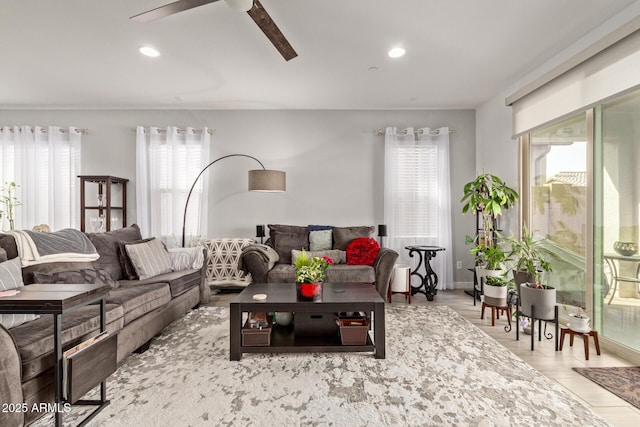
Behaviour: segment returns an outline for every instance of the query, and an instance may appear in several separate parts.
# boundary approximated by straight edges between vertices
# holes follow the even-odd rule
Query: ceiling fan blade
[[[281,54],[287,62],[288,61],[298,56],[298,55],[290,44],[272,19],[259,1],[260,0],[255,0],[252,8],[247,12],[266,36]]]
[[[187,10],[204,5],[220,1],[218,0],[179,0],[174,2],[131,17],[129,18],[138,22],[148,22],[181,12]]]

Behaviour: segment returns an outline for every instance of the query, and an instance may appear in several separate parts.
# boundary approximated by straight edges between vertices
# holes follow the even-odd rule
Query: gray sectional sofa
[[[22,269],[24,283],[29,284],[39,280],[62,278],[68,273],[80,271],[92,278],[96,276],[92,271],[108,274],[112,280],[107,279],[112,287],[106,300],[106,313],[107,331],[118,334],[117,347],[117,363],[121,361],[134,351],[146,348],[153,337],[169,324],[199,305],[209,301],[210,291],[205,280],[205,264],[202,268],[170,272],[142,280],[128,280],[126,265],[121,265],[122,258],[119,254],[123,242],[141,241],[140,229],[136,225],[106,233],[87,234],[100,256],[98,260],[91,263],[54,263],[33,265]],[[44,315],[39,318],[7,330],[0,324],[0,403],[27,403],[29,408],[34,403],[53,402],[53,323],[51,315]],[[63,349],[68,348],[96,334],[99,328],[99,306],[91,305],[63,315],[62,328]],[[27,425],[44,414],[30,412],[22,413],[0,412],[0,426]],[[0,254],[10,260],[18,255],[14,238],[6,234],[0,234]]]
[[[343,257],[349,245],[354,239],[363,238],[371,238],[375,227],[367,226],[339,227],[330,226],[320,227],[322,230],[315,230],[313,226],[304,226],[273,224],[269,224],[269,238],[265,244],[277,253],[277,257],[269,257],[258,251],[247,248],[242,252],[240,265],[243,270],[251,274],[254,283],[290,283],[295,282],[296,269],[292,262],[292,251],[304,249],[310,251],[312,255],[321,255],[326,254],[334,258]],[[359,283],[370,283],[374,285],[381,296],[385,299],[393,267],[398,257],[398,253],[391,249],[382,247],[371,265],[353,265],[345,262],[335,263],[326,271],[327,275],[326,282]],[[328,230],[324,235],[327,240],[322,251],[314,250],[314,243],[321,244],[320,239],[315,239],[315,233]],[[273,258],[277,258],[277,262],[273,262]]]

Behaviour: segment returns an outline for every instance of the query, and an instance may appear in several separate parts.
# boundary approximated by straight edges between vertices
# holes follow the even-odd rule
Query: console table
[[[420,278],[421,284],[415,288],[412,284],[411,294],[413,295],[417,293],[424,293],[428,301],[432,301],[437,292],[438,277],[430,264],[431,259],[436,257],[437,252],[446,250],[445,248],[434,246],[418,245],[416,246],[406,246],[405,249],[409,250],[409,257],[413,258],[415,253],[419,257],[416,267],[410,274],[412,276],[414,275]],[[420,273],[421,266],[424,270],[424,274]]]
[[[94,303],[100,303],[100,332],[106,330],[106,304],[105,299],[110,289],[109,285],[83,284],[33,284],[18,288],[20,292],[13,296],[0,298],[0,314],[26,314],[53,315],[54,347],[54,375],[55,405],[58,409],[55,413],[55,426],[62,426],[63,403],[62,374],[63,370],[62,327],[62,315],[83,306]],[[100,400],[93,400],[77,401],[78,405],[96,405],[99,406],[78,425],[85,425],[110,403],[106,398],[106,384],[104,380],[100,383],[101,389]]]

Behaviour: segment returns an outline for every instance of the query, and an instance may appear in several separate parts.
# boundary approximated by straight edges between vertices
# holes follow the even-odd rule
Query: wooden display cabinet
[[[120,228],[126,227],[126,186],[129,179],[108,176],[80,175],[80,215],[80,227],[82,232],[106,232]]]

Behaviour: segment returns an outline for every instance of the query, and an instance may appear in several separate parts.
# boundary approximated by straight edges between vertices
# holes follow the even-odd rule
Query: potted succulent
[[[579,332],[586,333],[591,330],[589,324],[590,319],[583,310],[579,307],[576,313],[569,313],[569,328],[574,331]]]
[[[504,276],[487,276],[485,279],[484,296],[486,305],[487,304],[500,307],[505,307],[507,304],[507,295],[512,281],[503,275]]]

